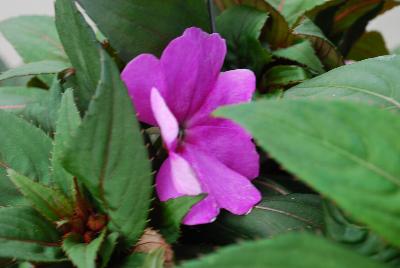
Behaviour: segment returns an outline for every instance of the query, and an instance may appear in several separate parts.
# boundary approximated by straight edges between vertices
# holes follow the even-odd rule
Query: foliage
[[[366,32],[368,22],[399,4],[397,0],[303,0],[289,1],[267,0],[153,0],[55,0],[55,18],[44,16],[21,16],[0,22],[0,31],[23,59],[24,65],[11,69],[0,58],[0,267],[76,267],[80,268],[135,267],[255,267],[398,267],[400,263],[400,124],[400,57],[397,49],[390,53],[380,32]],[[229,118],[247,129],[256,142],[260,156],[260,174],[253,182],[262,194],[262,201],[245,215],[239,216],[224,211],[212,224],[182,227],[181,223],[188,211],[206,196],[187,196],[160,202],[153,190],[154,177],[166,155],[159,129],[138,122],[137,115],[125,86],[120,77],[120,71],[131,59],[143,53],[150,53],[159,57],[169,42],[193,25],[208,32],[215,31],[226,40],[227,52],[223,70],[251,69],[257,77],[257,90],[252,103],[222,108],[214,112],[215,116]]]

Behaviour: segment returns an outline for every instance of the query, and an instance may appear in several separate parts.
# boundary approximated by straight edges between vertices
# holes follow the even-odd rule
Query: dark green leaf
[[[57,0],[55,8],[56,10],[56,25],[63,45],[72,65],[76,70],[76,76],[79,88],[74,90],[78,98],[78,104],[82,109],[86,109],[96,89],[100,76],[100,65],[99,52],[100,46],[98,43],[95,35],[75,5],[75,1],[67,0]],[[112,19],[107,15],[107,19]]]
[[[261,71],[264,65],[268,63],[271,59],[270,53],[263,47],[258,39],[260,37],[261,31],[268,17],[268,13],[248,6],[235,6],[229,9],[228,9],[218,16],[216,22],[217,31],[227,40],[227,44],[228,50],[225,63],[229,69],[246,68],[251,69],[257,73]]]
[[[325,202],[325,223],[326,221],[325,235],[330,239],[340,243],[361,254],[369,257],[378,261],[393,265],[394,267],[398,267],[400,264],[400,250],[397,249],[388,245],[386,241],[370,230],[366,227],[353,222],[347,217],[336,207],[331,203]]]
[[[214,1],[220,10],[224,10],[233,6],[238,5],[244,5],[254,7],[261,11],[265,12],[270,14],[270,18],[267,23],[268,31],[265,32],[265,36],[262,37],[262,40],[266,39],[270,45],[274,48],[284,47],[291,43],[292,37],[288,23],[280,12],[268,2],[264,0],[243,0],[239,1],[233,0],[214,0]]]
[[[0,87],[0,109],[13,112],[19,113],[29,105],[40,102],[45,98],[47,98],[48,92],[44,90],[36,88],[20,87]]]
[[[105,268],[110,260],[111,256],[114,251],[118,241],[119,235],[118,233],[112,233],[105,237],[105,238],[102,246],[100,250],[99,254],[101,257],[101,263],[100,268]]]
[[[204,268],[202,267],[213,268],[229,267],[236,268],[243,267],[262,268],[266,267],[271,268],[337,268],[352,267],[375,268],[384,268],[385,266],[362,257],[337,245],[318,237],[305,234],[291,234],[278,237],[274,239],[248,242],[224,248],[215,253],[204,257],[198,260],[191,261],[178,266],[178,268]]]
[[[293,26],[299,19],[302,16],[307,12],[318,6],[324,4],[330,0],[297,0],[293,1],[271,0],[264,0],[269,3],[283,15],[290,26]]]
[[[62,219],[72,216],[74,210],[73,205],[63,194],[47,186],[43,185],[15,172],[14,170],[8,169],[7,171],[9,176],[11,180],[21,192],[37,211],[52,222],[55,222]]]
[[[78,2],[82,5],[90,17],[94,20],[101,31],[110,40],[111,44],[119,53],[123,60],[128,61],[142,53],[151,53],[156,55],[160,55],[162,51],[172,39],[182,34],[185,29],[192,26],[196,26],[207,30],[209,29],[208,14],[204,0],[154,0],[150,1],[136,0],[99,0],[95,1],[89,0],[79,0]]]
[[[169,243],[173,243],[179,238],[180,232],[180,228],[182,221],[184,217],[193,205],[199,202],[205,196],[186,196],[178,198],[169,200],[169,201],[161,203],[162,209],[162,220],[164,221],[160,230],[163,236],[167,241]]]
[[[294,33],[297,37],[305,38],[311,42],[319,58],[327,69],[331,69],[336,68],[344,64],[344,61],[342,56],[336,47],[327,39],[319,28],[309,19],[305,19],[299,26],[294,29]]]
[[[400,56],[387,56],[367,60],[338,68],[320,76],[305,82],[289,90],[285,93],[285,97],[290,98],[332,99],[343,99],[366,103],[387,109],[400,109],[400,91],[398,85],[400,82]]]
[[[79,180],[83,182],[95,198],[102,204],[102,208],[106,211],[110,218],[110,227],[112,231],[120,232],[130,244],[135,243],[143,230],[146,223],[150,199],[152,179],[149,161],[132,104],[125,87],[120,78],[119,71],[107,54],[102,53],[102,71],[101,80],[86,116],[78,129],[76,137],[71,141],[69,149],[64,160],[64,166],[70,173],[77,176]]]
[[[54,18],[47,16],[22,16],[13,18],[0,22],[0,31],[14,47],[20,55],[25,63],[29,63],[46,60],[54,60],[68,62],[58,36],[54,23]]]
[[[0,258],[4,258],[40,262],[55,262],[64,260],[62,252],[58,244],[60,238],[54,226],[39,215],[36,211],[31,208],[25,207],[20,207],[16,208],[12,207],[2,207],[0,210]]]
[[[281,195],[268,197],[264,197],[262,201],[253,209],[251,213],[245,216],[238,216],[227,213],[222,214],[212,228],[218,235],[217,239],[223,241],[233,242],[239,239],[246,239],[269,238],[284,233],[293,231],[316,230],[323,228],[323,216],[321,202],[319,196],[308,194],[290,194],[288,195]]]
[[[318,57],[316,56],[315,51],[311,44],[307,39],[287,48],[276,50],[273,54],[278,57],[286,59],[297,62],[309,68],[318,73],[323,73],[324,71],[322,64]]]
[[[96,262],[98,254],[105,237],[106,232],[104,230],[96,239],[92,241],[88,244],[82,242],[76,237],[72,235],[68,236],[63,242],[62,247],[68,257],[77,268],[96,268]]]
[[[11,206],[28,205],[27,201],[10,180],[5,169],[1,168],[0,169],[0,207]]]
[[[263,87],[270,88],[268,87],[278,88],[282,87],[296,84],[311,78],[311,74],[306,70],[300,66],[292,65],[279,65],[271,68],[265,73],[262,79],[262,83]]]
[[[50,179],[49,162],[51,146],[51,139],[44,134],[41,130],[31,125],[22,119],[12,114],[0,110],[0,168],[11,168],[26,176],[43,183],[49,183]]]
[[[61,104],[60,108],[58,112],[58,117],[56,125],[56,132],[54,138],[54,142],[52,156],[51,160],[52,164],[53,176],[53,180],[60,190],[62,190],[65,195],[71,197],[73,196],[73,176],[64,169],[61,162],[63,156],[68,147],[67,144],[70,139],[75,135],[78,128],[81,123],[81,118],[78,111],[76,105],[75,107],[73,92],[71,89],[65,91],[62,97]]]
[[[393,244],[400,245],[400,208],[398,204],[400,197],[400,160],[398,136],[400,129],[400,119],[397,114],[377,109],[366,105],[335,101],[330,102],[324,101],[317,102],[308,100],[281,100],[277,101],[259,101],[252,104],[223,109],[217,114],[227,116],[236,120],[248,129],[254,136],[260,145],[265,149],[288,170],[313,187],[322,194],[332,199],[356,219],[366,224]]]
[[[348,59],[358,61],[370,58],[386,55],[390,54],[387,48],[384,40],[382,35],[379,32],[373,31],[364,33],[358,41],[354,45],[351,49],[347,57]]]

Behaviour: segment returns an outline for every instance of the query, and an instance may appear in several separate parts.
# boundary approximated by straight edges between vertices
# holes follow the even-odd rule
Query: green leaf
[[[117,0],[113,1],[105,0],[78,0],[87,13],[95,22],[102,33],[109,38],[112,47],[116,49],[123,60],[127,62],[136,56],[142,53],[151,53],[159,56],[168,43],[174,38],[182,34],[185,29],[194,26],[207,30],[209,29],[209,18],[204,0],[169,0],[171,1],[159,0],[146,1],[140,0]]]
[[[192,206],[194,205],[204,198],[204,196],[186,196],[174,199],[171,199],[166,202],[161,202],[162,211],[163,223],[160,229],[161,233],[168,243],[173,243],[179,238],[180,232],[180,227],[183,219]]]
[[[373,31],[364,33],[358,41],[354,45],[351,49],[347,57],[349,59],[357,61],[390,54],[390,53],[386,46],[383,36],[379,32]]]
[[[114,251],[118,241],[117,241],[119,237],[119,234],[115,232],[110,234],[105,238],[102,246],[100,250],[99,254],[101,257],[101,263],[100,267],[102,268],[106,268]]]
[[[0,258],[5,258],[30,261],[39,262],[55,262],[65,260],[58,243],[60,238],[54,225],[47,221],[34,210],[32,208],[24,207],[0,207]]]
[[[75,5],[75,1],[67,0],[57,0],[55,5],[56,19],[56,26],[65,50],[72,64],[76,71],[76,76],[79,88],[74,91],[78,98],[78,104],[81,109],[86,109],[94,93],[100,78],[100,63],[99,54],[100,44],[98,43],[95,35]]]
[[[400,109],[400,91],[397,86],[400,82],[400,78],[398,74],[400,71],[400,56],[393,56],[388,56],[371,59],[338,68],[327,73],[305,82],[289,90],[285,94],[285,98],[297,98],[328,99],[343,99],[366,103],[387,109]]]
[[[400,118],[396,114],[365,105],[338,101],[328,102],[324,101],[318,102],[307,100],[283,100],[279,101],[259,101],[253,104],[223,109],[218,114],[234,119],[248,129],[254,136],[260,145],[265,149],[288,170],[321,193],[334,201],[356,219],[364,223],[395,245],[400,245],[400,206],[398,206],[400,198],[400,168],[398,164],[400,160],[400,144],[397,137],[400,130]],[[391,122],[389,128],[387,122]]]
[[[264,12],[252,7],[241,5],[235,6],[226,10],[219,15],[216,20],[216,26],[218,31],[223,37],[229,41],[233,41],[238,40],[243,36],[250,36],[256,39],[260,37],[261,31],[265,24],[268,17],[268,13]]]
[[[95,95],[89,107],[87,114],[77,132],[76,137],[70,142],[70,148],[67,152],[64,159],[64,167],[72,174],[77,176],[79,180],[83,182],[95,198],[101,203],[103,208],[110,218],[110,227],[112,231],[120,232],[129,244],[134,244],[142,232],[146,223],[152,188],[152,179],[150,165],[147,153],[131,101],[124,85],[120,78],[119,71],[107,54],[102,52],[102,72],[101,79]]]
[[[290,26],[293,26],[300,18],[302,16],[307,12],[329,1],[330,0],[300,0],[292,1],[272,0],[264,0],[276,8],[283,15]]]
[[[19,87],[0,87],[0,109],[2,110],[14,112],[19,113],[29,105],[40,102],[48,96],[48,92],[42,89],[37,88]]]
[[[45,131],[51,133],[55,130],[55,124],[57,117],[57,113],[60,105],[62,93],[62,89],[60,83],[60,81],[55,78],[52,85],[49,90],[47,96],[40,101],[26,106],[26,108],[22,112],[22,117],[41,128]]]
[[[278,57],[286,59],[297,62],[313,70],[318,73],[323,73],[324,71],[322,64],[318,57],[316,56],[315,51],[311,44],[307,39],[287,48],[276,50],[273,54]]]
[[[375,268],[383,268],[387,266],[371,261],[328,241],[318,237],[306,234],[293,234],[280,236],[274,239],[247,242],[236,245],[223,248],[217,252],[196,260],[190,261],[182,264],[177,268],[201,268],[205,267],[209,268],[230,267],[249,267],[260,268],[264,267],[273,268],[335,268],[352,267]]]
[[[315,50],[319,58],[327,69],[333,69],[343,65],[344,63],[343,57],[333,43],[326,38],[323,33],[312,21],[308,19],[304,19],[301,24],[294,29],[294,35],[298,36],[298,37],[307,39],[312,43]]]
[[[86,244],[80,241],[79,238],[72,235],[68,236],[63,242],[62,247],[68,257],[77,268],[96,268],[96,260],[100,249],[105,237],[106,232],[104,230],[96,239],[92,241],[88,244]]]
[[[350,249],[375,260],[389,264],[395,267],[400,266],[400,250],[391,246],[383,239],[369,229],[354,222],[346,216],[336,207],[332,203],[326,202],[324,206],[326,227],[324,232],[326,237],[342,244]]]
[[[12,181],[20,191],[31,203],[34,208],[41,214],[52,222],[55,222],[69,217],[73,215],[74,209],[73,204],[61,193],[47,186],[43,185],[15,172],[14,170],[8,169],[7,171]]]
[[[10,180],[5,169],[0,168],[0,207],[11,206],[30,205],[27,201]]]
[[[290,86],[311,78],[311,74],[306,70],[300,66],[292,65],[278,65],[269,69],[264,75],[262,79],[262,83],[263,87],[268,87],[278,88],[286,86]]]
[[[272,48],[284,47],[291,43],[292,39],[292,35],[289,26],[287,22],[281,13],[274,7],[270,3],[265,0],[243,0],[239,1],[235,0],[214,0],[214,1],[220,10],[224,10],[233,6],[238,5],[242,5],[254,7],[261,11],[269,13],[270,17],[267,23],[268,31],[265,32],[265,36],[262,36],[262,41],[266,40]]]
[[[309,194],[290,194],[288,195],[283,195],[264,197],[260,204],[254,207],[251,213],[245,216],[239,216],[227,213],[224,213],[218,218],[217,222],[212,225],[212,229],[218,234],[217,240],[224,241],[233,242],[239,239],[248,239],[269,238],[286,232],[310,230],[320,230],[323,226],[323,214],[320,197]]]
[[[39,129],[31,125],[22,119],[12,114],[0,110],[0,168],[11,168],[22,174],[35,180],[46,184],[50,182],[49,162],[51,146],[51,139],[47,136]]]
[[[29,63],[4,72],[0,74],[0,81],[3,80],[17,77],[26,76],[38,75],[45,74],[53,74],[58,73],[70,67],[66,62],[47,60],[46,61],[42,61]]]
[[[73,197],[73,176],[65,170],[62,164],[62,158],[68,147],[67,144],[75,135],[78,128],[81,123],[81,118],[75,104],[72,88],[65,91],[62,97],[60,108],[58,112],[58,118],[56,124],[56,132],[54,138],[54,142],[52,156],[51,160],[53,173],[52,172],[54,182],[65,195],[69,197]]]
[[[68,61],[58,37],[54,23],[54,18],[47,16],[20,16],[0,22],[0,31],[5,37],[14,47],[20,55],[25,63],[29,63],[46,60],[52,60],[68,62]]]
[[[261,72],[263,67],[271,60],[271,54],[263,47],[258,39],[260,37],[261,31],[268,17],[268,13],[248,6],[235,6],[228,9],[218,16],[216,20],[216,27],[221,36],[227,40],[227,44],[228,50],[225,64],[229,69],[246,68],[251,69],[257,73]],[[242,18],[239,21],[238,18]]]
[[[163,248],[159,248],[147,254],[142,265],[141,264],[141,268],[164,268],[164,250]]]

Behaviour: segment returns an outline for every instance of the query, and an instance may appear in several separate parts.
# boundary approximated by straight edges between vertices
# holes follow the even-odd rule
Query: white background
[[[14,16],[30,14],[49,15],[54,15],[53,4],[54,0],[0,0],[0,21]],[[368,27],[369,30],[377,30],[383,33],[388,47],[392,49],[400,45],[400,6],[394,9],[377,18],[376,20],[372,21]],[[0,35],[0,56],[8,62],[12,66],[18,65],[21,61],[18,55],[2,36]]]

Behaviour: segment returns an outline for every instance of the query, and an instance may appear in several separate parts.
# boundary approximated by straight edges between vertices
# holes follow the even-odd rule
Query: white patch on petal
[[[176,140],[179,134],[179,125],[175,117],[170,110],[166,104],[164,99],[156,88],[152,88],[151,93],[151,107],[155,118],[161,130],[162,137],[168,149],[173,150],[176,143]]]
[[[193,170],[187,161],[179,155],[174,153],[170,153],[171,161],[171,173],[174,185],[177,192],[187,195],[198,195],[202,193],[201,185],[198,181],[196,176]]]

